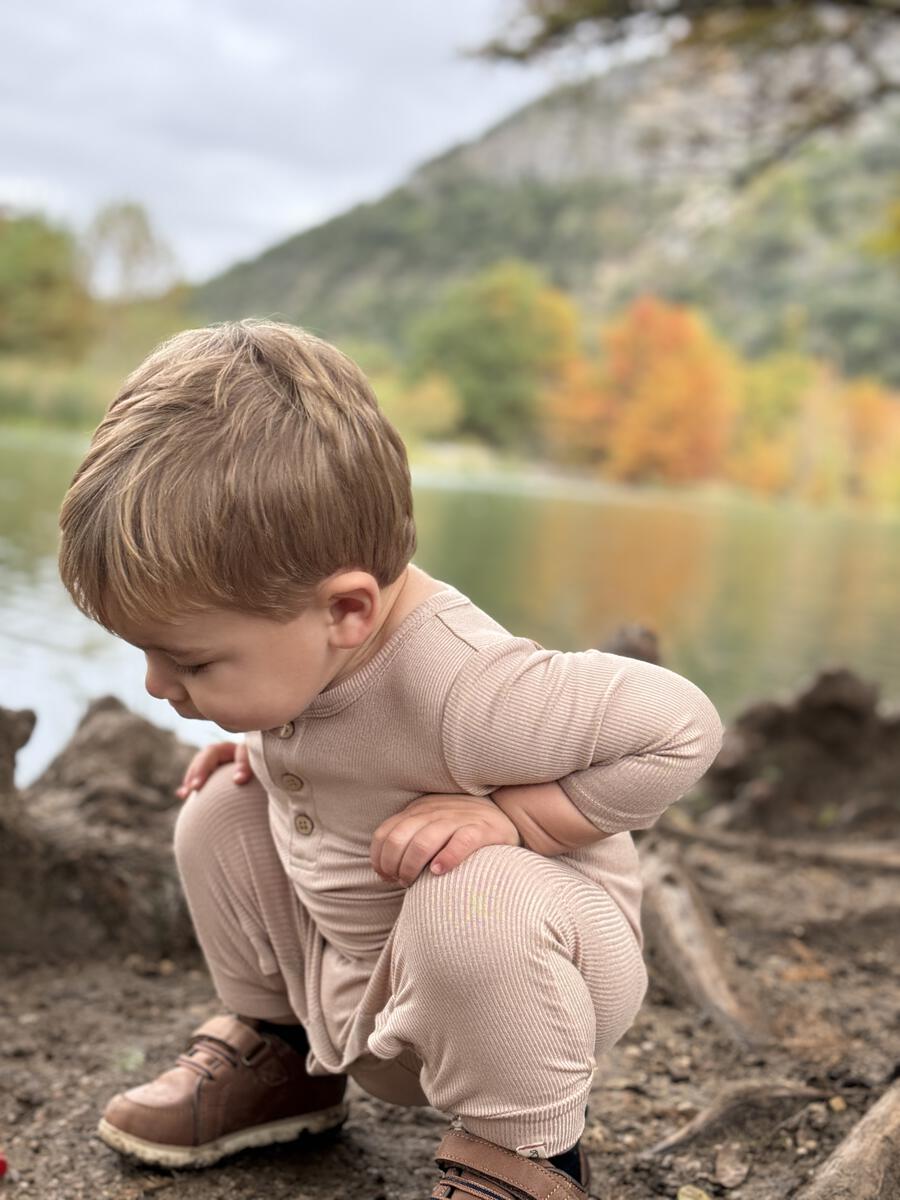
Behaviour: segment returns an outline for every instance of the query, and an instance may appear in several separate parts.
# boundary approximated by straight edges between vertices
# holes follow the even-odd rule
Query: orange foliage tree
[[[609,433],[608,414],[604,411],[599,369],[596,362],[582,354],[574,354],[562,363],[556,380],[541,396],[540,425],[545,452],[554,460],[573,465],[592,465],[603,461],[608,451]]]
[[[581,436],[581,444],[600,460],[604,475],[617,480],[679,483],[714,478],[721,472],[738,403],[738,372],[735,358],[695,311],[647,295],[635,301],[618,320],[601,332],[603,355],[595,385],[586,367],[576,369],[567,391],[551,399],[550,411]]]

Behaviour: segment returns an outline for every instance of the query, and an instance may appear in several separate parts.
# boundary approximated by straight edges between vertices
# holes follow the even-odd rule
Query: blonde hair
[[[278,620],[289,620],[309,601],[317,584],[339,570],[363,568],[383,586],[397,580],[416,548],[409,467],[402,439],[380,410],[368,381],[354,362],[330,344],[298,328],[273,321],[245,320],[185,331],[159,345],[126,380],[95,433],[64,500],[61,512],[60,576],[79,609],[109,629],[113,610],[129,619],[168,618],[210,607],[242,610]]]

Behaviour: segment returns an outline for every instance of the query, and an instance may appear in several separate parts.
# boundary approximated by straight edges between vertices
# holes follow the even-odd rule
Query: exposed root
[[[893,1200],[900,1195],[900,1080],[894,1084],[852,1129],[847,1136],[819,1169],[811,1181],[797,1196],[797,1200]]]
[[[804,1106],[813,1101],[826,1099],[830,1093],[809,1086],[787,1082],[756,1084],[736,1084],[726,1089],[712,1104],[702,1111],[680,1130],[659,1142],[644,1153],[649,1157],[684,1145],[707,1134],[718,1133],[727,1127],[738,1125],[744,1121],[770,1115],[773,1120],[788,1106]]]
[[[768,1024],[745,982],[735,985],[739,974],[717,930],[706,903],[685,866],[669,851],[654,848],[642,851],[644,890],[642,918],[654,965],[658,965],[676,991],[707,1013],[736,1040],[743,1044],[764,1044],[771,1037]]]

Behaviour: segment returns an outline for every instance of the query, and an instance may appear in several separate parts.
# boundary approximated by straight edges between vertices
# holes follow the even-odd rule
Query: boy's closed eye
[[[183,665],[175,663],[172,664],[175,671],[182,674],[195,675],[208,668],[211,664],[207,662],[194,665]]]

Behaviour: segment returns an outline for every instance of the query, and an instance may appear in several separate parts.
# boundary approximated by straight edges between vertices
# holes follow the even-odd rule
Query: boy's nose
[[[148,693],[155,698],[177,703],[185,701],[188,697],[187,692],[175,676],[148,662],[145,677],[145,688]]]

